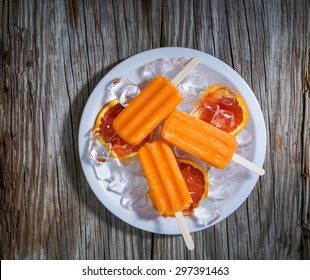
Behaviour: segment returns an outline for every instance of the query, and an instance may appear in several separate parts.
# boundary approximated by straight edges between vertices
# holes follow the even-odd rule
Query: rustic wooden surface
[[[1,67],[0,78],[0,166],[1,230],[0,235],[1,259],[310,259],[309,119],[310,91],[310,0],[265,1],[261,0],[241,1],[169,1],[91,0],[46,1],[0,0]],[[109,212],[94,195],[85,179],[79,161],[77,139],[80,118],[87,99],[98,82],[111,68],[126,58],[145,50],[165,46],[181,46],[201,50],[222,60],[235,69],[252,88],[261,106],[267,129],[266,175],[259,180],[256,187],[244,204],[233,214],[216,226],[193,234],[197,249],[191,252],[186,250],[181,237],[152,234],[129,226]]]

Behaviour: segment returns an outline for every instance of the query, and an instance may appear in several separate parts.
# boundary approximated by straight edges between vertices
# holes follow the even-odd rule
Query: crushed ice
[[[144,176],[139,162],[136,158],[128,160],[122,163],[117,159],[110,156],[111,147],[102,145],[99,140],[97,135],[92,132],[91,136],[89,150],[89,157],[97,179],[109,190],[120,195],[120,203],[125,209],[137,211],[145,213],[149,211],[154,211],[152,203],[147,194],[148,186],[147,182]],[[174,147],[176,157],[191,159],[200,165],[208,172],[209,182],[209,190],[208,197],[202,200],[191,216],[198,226],[207,226],[214,223],[221,215],[222,211],[220,207],[220,203],[228,199],[231,194],[231,184],[234,182],[241,182],[245,175],[245,168],[233,162],[224,169],[218,169],[214,168],[197,158],[179,149]],[[178,86],[184,96],[184,100],[177,108],[190,113],[205,90],[209,85],[209,74],[193,70]],[[169,58],[158,59],[144,66],[142,74],[144,80],[149,81],[159,74],[165,76],[171,80],[184,66],[186,62],[184,58]],[[118,99],[121,104],[126,107],[130,101],[140,93],[139,87],[131,82],[127,77],[121,77],[113,80],[107,89],[111,98]],[[237,153],[243,157],[247,157],[249,151],[249,147],[253,140],[253,135],[244,128],[236,137],[239,144]],[[160,138],[161,124],[154,132],[153,139]]]
[[[138,161],[134,161],[129,165],[124,165],[117,159],[110,156],[111,146],[107,147],[100,142],[97,135],[91,132],[91,136],[88,154],[96,176],[97,180],[104,182],[107,189],[122,196],[120,201],[122,206],[127,209],[132,209],[136,201],[145,199],[148,187],[147,182],[144,176],[140,165]]]

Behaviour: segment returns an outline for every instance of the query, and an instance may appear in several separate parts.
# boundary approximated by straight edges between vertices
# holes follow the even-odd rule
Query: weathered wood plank
[[[309,184],[310,84],[310,2],[306,0],[242,1],[216,1],[186,0],[160,1],[100,0],[36,1],[14,1],[2,0],[0,4],[0,184],[1,212],[0,233],[0,258],[5,259],[310,259],[310,188]],[[251,87],[261,106],[266,124],[268,142],[265,166],[267,172],[246,201],[235,213],[214,227],[192,234],[197,248],[192,252],[187,251],[181,236],[163,236],[139,230],[128,225],[109,212],[97,199],[86,182],[79,161],[77,143],[77,134],[81,115],[87,99],[98,82],[113,66],[128,57],[144,50],[165,46],[179,46],[199,49],[219,58],[235,69]]]

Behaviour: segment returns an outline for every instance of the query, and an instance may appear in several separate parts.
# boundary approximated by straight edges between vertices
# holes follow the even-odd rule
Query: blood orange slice
[[[117,115],[125,108],[120,104],[118,100],[113,100],[102,108],[97,117],[93,128],[93,132],[99,136],[97,136],[101,144],[111,148],[110,154],[112,157],[116,157],[122,160],[128,159],[137,155],[138,149],[146,143],[151,141],[151,134],[146,137],[142,142],[137,145],[132,145],[128,143],[119,136],[115,131],[112,124]]]
[[[192,213],[194,209],[198,207],[201,199],[208,197],[208,173],[199,165],[192,160],[184,159],[177,158],[177,161],[182,174],[189,191],[192,197],[193,202],[188,209],[183,211],[183,215],[188,215]]]
[[[239,94],[234,90],[230,87],[224,84],[218,84],[212,86],[208,88],[197,103],[192,113],[191,114],[208,123],[212,125],[233,135],[237,135],[246,125],[248,120],[248,110],[245,102]]]

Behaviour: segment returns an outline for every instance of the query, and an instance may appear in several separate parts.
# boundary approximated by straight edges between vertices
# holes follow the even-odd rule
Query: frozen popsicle
[[[113,126],[118,135],[127,142],[133,145],[137,145],[161,123],[175,108],[183,99],[181,92],[176,87],[186,76],[200,61],[200,57],[194,57],[172,81],[170,81],[166,78],[162,76],[155,77],[141,92],[137,97],[132,100],[129,104],[115,119],[113,123]]]
[[[170,115],[165,122],[161,132],[162,138],[169,143],[187,152],[196,156],[206,162],[217,168],[224,168],[233,160],[253,171],[262,176],[265,172],[262,168],[234,153],[238,147],[238,143],[235,138],[235,137],[201,120],[193,116],[179,110],[175,110]]]
[[[188,209],[192,202],[192,199],[172,150],[169,144],[162,140],[158,140],[154,142],[146,144],[139,150],[138,155],[144,173],[149,185],[148,193],[155,207],[161,215],[168,216],[175,215],[186,243],[189,249],[193,249],[193,244],[181,210]]]

